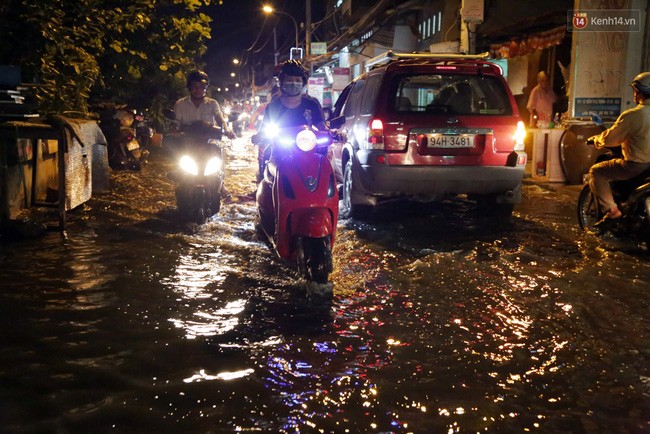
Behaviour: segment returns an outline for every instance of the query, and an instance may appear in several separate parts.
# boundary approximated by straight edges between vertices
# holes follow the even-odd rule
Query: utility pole
[[[253,105],[255,102],[255,70],[254,65],[251,69],[251,73],[252,77],[251,82],[251,98]]]
[[[305,58],[309,58],[310,54],[311,34],[311,0],[306,0],[306,14],[305,37]]]
[[[273,35],[274,55],[274,65],[277,65],[278,63],[278,58],[277,41],[276,32],[276,28],[274,25],[273,31]]]

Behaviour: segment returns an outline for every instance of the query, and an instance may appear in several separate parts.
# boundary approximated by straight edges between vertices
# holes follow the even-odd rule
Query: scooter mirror
[[[333,129],[337,129],[341,127],[345,122],[345,116],[340,116],[335,118],[330,121],[330,127]]]

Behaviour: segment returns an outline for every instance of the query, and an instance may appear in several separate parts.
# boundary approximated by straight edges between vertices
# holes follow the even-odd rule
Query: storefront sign
[[[319,55],[326,54],[327,52],[327,43],[325,42],[312,42],[311,45],[311,54],[314,55]]]
[[[612,117],[616,117],[620,115],[622,98],[575,98],[574,108],[575,116],[588,116],[594,114],[601,116]]]
[[[350,68],[342,68],[333,68],[333,76],[332,91],[342,91],[349,84],[350,80]]]
[[[324,81],[325,81],[324,77],[310,77],[308,81],[308,94],[312,97],[316,98],[322,106],[323,102]]]

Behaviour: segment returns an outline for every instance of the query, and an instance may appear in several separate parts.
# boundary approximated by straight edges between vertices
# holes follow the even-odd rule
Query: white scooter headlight
[[[279,134],[280,129],[279,129],[278,125],[274,123],[271,123],[265,126],[264,132],[265,136],[269,139],[273,139],[277,137]]]
[[[207,162],[204,173],[204,176],[209,176],[214,174],[220,171],[222,166],[222,162],[220,158],[215,156],[216,157],[213,157]]]
[[[197,164],[190,156],[186,155],[185,155],[179,160],[179,164],[182,170],[185,172],[195,176],[198,176],[199,169]]]
[[[316,136],[313,131],[309,130],[302,130],[297,134],[296,139],[296,143],[299,149],[305,152],[309,152],[315,148],[317,141]]]

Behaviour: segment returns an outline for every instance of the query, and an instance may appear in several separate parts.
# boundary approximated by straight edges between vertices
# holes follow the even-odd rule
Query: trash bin
[[[590,168],[594,163],[597,157],[605,151],[595,149],[594,146],[586,144],[586,140],[592,136],[600,133],[606,128],[591,121],[583,121],[577,120],[571,122],[562,136],[560,146],[560,159],[562,170],[567,180],[567,183],[571,185],[579,185],[583,183],[584,175],[588,173]]]

